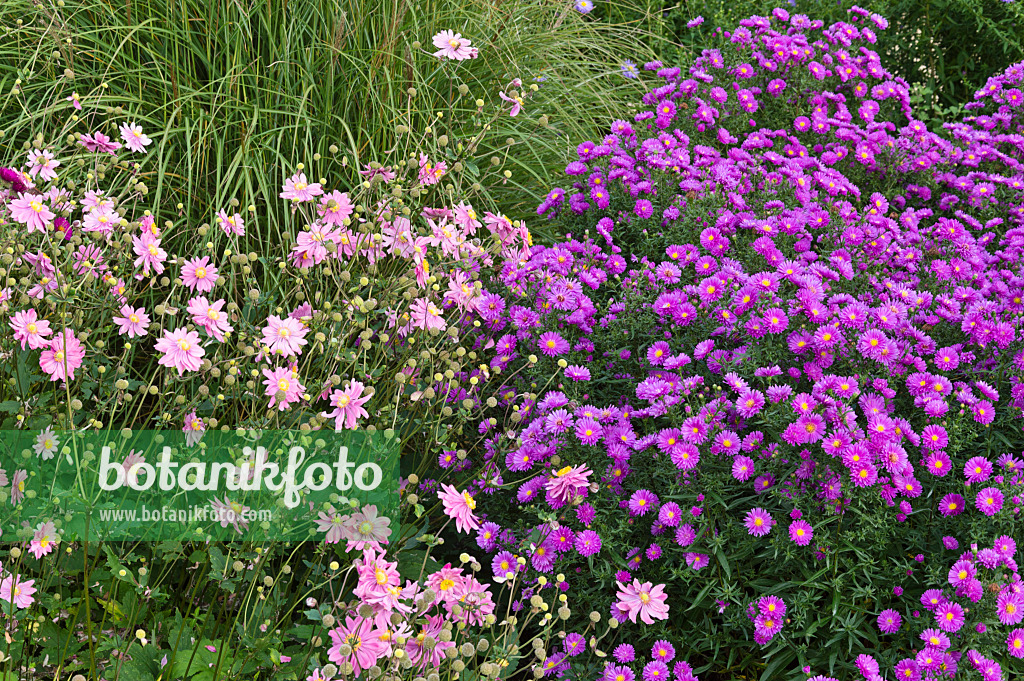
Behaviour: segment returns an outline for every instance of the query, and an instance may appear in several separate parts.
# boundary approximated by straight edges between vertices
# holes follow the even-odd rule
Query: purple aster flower
[[[881,632],[885,634],[891,634],[896,632],[900,629],[902,622],[902,617],[898,611],[891,609],[886,609],[881,612],[877,619],[877,624]]]

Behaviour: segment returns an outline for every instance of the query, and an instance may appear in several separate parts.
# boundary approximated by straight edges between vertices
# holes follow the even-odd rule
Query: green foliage
[[[322,173],[356,182],[355,169],[380,158],[395,145],[397,124],[421,131],[458,95],[453,89],[432,86],[434,72],[446,67],[430,55],[432,36],[445,28],[460,32],[481,47],[479,58],[467,63],[468,100],[494,93],[514,77],[543,85],[529,116],[495,123],[496,137],[530,141],[530,157],[511,162],[514,177],[496,197],[504,211],[537,204],[535,199],[564,164],[566,139],[590,138],[639,91],[618,72],[623,57],[644,61],[641,22],[596,22],[564,5],[538,0],[507,2],[432,0],[416,4],[400,0],[307,0],[287,3],[270,0],[143,0],[122,5],[96,0],[70,4],[13,0],[0,6],[0,98],[6,100],[0,119],[0,131],[20,143],[47,127],[51,116],[67,117],[64,89],[101,93],[109,107],[119,107],[148,130],[164,130],[158,146],[159,164],[146,179],[160,204],[160,215],[177,212],[196,224],[205,221],[231,197],[252,194],[274,233],[286,211],[269,203],[290,164],[325,157]],[[476,132],[468,120],[456,136],[470,136]],[[547,128],[536,125],[543,114]]]

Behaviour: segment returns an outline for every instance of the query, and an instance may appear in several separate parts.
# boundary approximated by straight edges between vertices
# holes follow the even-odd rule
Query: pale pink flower
[[[204,295],[189,300],[187,310],[192,316],[193,322],[204,329],[208,334],[220,342],[224,342],[227,334],[232,332],[233,328],[228,319],[228,314],[222,310],[227,301],[223,299],[210,303]]]
[[[433,56],[455,60],[463,60],[475,58],[477,54],[476,48],[471,47],[471,40],[463,38],[461,34],[448,30],[444,30],[434,36],[432,40],[435,47],[439,48],[437,52],[433,53]]]
[[[268,325],[262,330],[264,343],[268,346],[270,352],[286,357],[296,355],[301,352],[301,347],[307,344],[305,337],[307,330],[300,321],[289,317],[282,319],[274,314],[268,318]]]
[[[205,354],[205,350],[201,345],[198,333],[184,328],[178,328],[172,332],[165,330],[162,338],[157,341],[154,349],[164,354],[158,361],[159,365],[177,369],[180,376],[186,371],[197,371],[202,365],[201,359]]]
[[[119,335],[126,335],[130,338],[140,337],[146,335],[150,320],[148,315],[143,308],[134,308],[129,305],[123,305],[120,310],[121,317],[113,316],[113,322],[118,325]]]
[[[44,181],[50,181],[58,177],[55,169],[62,164],[56,160],[54,154],[47,150],[38,151],[34,149],[28,153],[29,175]]]
[[[202,418],[198,416],[195,410],[185,416],[182,430],[185,434],[186,438],[186,443],[189,447],[193,447],[201,440],[206,429],[206,425]]]
[[[470,204],[461,202],[454,208],[454,222],[465,230],[467,234],[471,235],[482,226],[476,212]]]
[[[97,131],[92,135],[82,134],[79,139],[79,143],[89,151],[93,152],[108,153],[114,155],[122,146],[120,142],[113,141],[102,132]]]
[[[104,234],[110,234],[121,219],[111,206],[101,205],[93,208],[84,214],[82,225],[83,232],[100,232]]]
[[[145,147],[151,144],[152,140],[144,134],[140,126],[133,122],[123,124],[119,127],[121,138],[129,150],[140,153],[145,151]]]
[[[500,98],[505,101],[511,103],[510,117],[515,117],[519,114],[524,104],[524,102],[521,97],[517,96],[513,97],[508,96],[503,92],[499,92]]]
[[[249,524],[248,518],[248,514],[251,508],[237,501],[232,501],[225,495],[222,500],[216,497],[210,502],[212,508],[213,518],[213,522],[218,522],[222,528],[226,528],[230,523],[238,534],[242,534]]]
[[[14,331],[14,339],[20,342],[23,351],[26,347],[26,343],[30,349],[38,349],[45,346],[50,342],[45,338],[51,335],[52,331],[49,322],[38,318],[37,313],[34,308],[16,312],[9,321],[9,325]]]
[[[41,353],[40,364],[43,371],[50,375],[50,381],[62,380],[66,381],[75,379],[75,371],[82,365],[85,354],[84,346],[77,338],[72,330],[65,328],[62,333],[52,339],[48,348]]]
[[[182,282],[191,290],[206,293],[213,290],[219,278],[218,274],[219,270],[210,262],[210,257],[204,257],[186,261],[181,270]]]
[[[166,251],[161,248],[160,240],[148,232],[138,236],[133,236],[133,249],[138,258],[133,262],[136,268],[141,267],[144,275],[149,276],[151,268],[156,275],[164,271],[163,263],[167,256]]]
[[[442,491],[437,495],[443,504],[446,515],[455,520],[457,531],[466,533],[479,528],[480,522],[474,512],[476,505],[474,498],[467,492],[460,492],[452,485],[442,484]]]
[[[47,429],[43,430],[37,438],[33,448],[36,454],[43,460],[53,459],[60,443],[59,439],[49,426]]]
[[[26,225],[28,233],[38,231],[45,234],[47,225],[53,221],[56,216],[44,202],[44,197],[37,194],[23,194],[21,198],[11,201],[9,205],[11,216],[19,223]]]
[[[34,580],[23,581],[20,575],[11,574],[0,583],[0,600],[4,600],[12,603],[19,609],[29,608],[35,600],[32,596],[36,591],[34,587]]]
[[[335,431],[346,429],[355,429],[359,418],[368,418],[368,413],[362,406],[370,399],[371,395],[363,395],[365,384],[355,380],[348,382],[344,390],[336,390],[331,394],[330,403],[336,408],[330,412],[323,412],[322,417],[335,419]]]
[[[426,155],[421,153],[419,164],[419,174],[418,179],[421,184],[428,186],[437,184],[445,174],[447,170],[447,165],[444,161],[440,161],[435,164],[432,163]]]
[[[265,395],[271,398],[269,408],[282,411],[288,408],[291,403],[300,401],[305,391],[305,386],[300,383],[294,370],[289,368],[278,368],[272,369],[264,368],[262,372],[266,378],[263,382],[266,387]]]
[[[294,202],[302,202],[311,201],[315,197],[324,193],[321,185],[317,183],[309,183],[304,173],[297,173],[285,181],[282,191],[279,195],[282,199],[290,200]]]
[[[426,330],[443,330],[448,326],[442,315],[441,311],[433,302],[423,298],[419,298],[411,305],[411,322],[414,327]]]
[[[29,550],[33,555],[37,559],[52,552],[54,548],[54,542],[57,538],[56,528],[53,522],[40,523],[36,529],[30,544]]]
[[[229,216],[226,211],[220,210],[216,217],[216,222],[224,231],[226,235],[230,236],[234,234],[238,236],[245,236],[245,231],[244,222],[242,216],[237,213]]]
[[[80,98],[77,92],[73,92],[71,95],[65,98],[65,101],[71,102],[73,107],[77,110],[81,110],[82,106],[80,100]]]
[[[633,583],[627,586],[617,581],[619,590],[617,594],[618,599],[617,606],[620,612],[626,613],[631,621],[636,623],[638,615],[643,624],[652,625],[655,619],[660,620],[667,619],[669,607],[666,603],[668,597],[664,592],[665,584],[653,586],[651,582],[645,582],[641,583],[639,579],[634,579]]]
[[[12,483],[10,500],[12,505],[16,506],[25,497],[25,483],[28,477],[27,471],[23,469],[17,469],[13,475],[11,482]]]
[[[348,521],[348,527],[349,543],[346,550],[363,550],[367,544],[387,543],[387,539],[393,531],[389,528],[390,520],[387,516],[379,516],[377,507],[373,505],[367,505],[352,515]]]
[[[353,205],[350,200],[348,194],[336,190],[327,195],[322,196],[320,200],[319,214],[325,223],[337,226],[344,226],[345,220],[350,218],[353,213],[354,209]]]
[[[576,496],[585,496],[589,486],[589,477],[592,472],[585,464],[575,467],[567,466],[557,471],[554,476],[544,484],[551,501],[559,506],[567,504]]]
[[[387,634],[384,630],[374,628],[372,620],[350,615],[346,617],[346,622],[329,632],[333,643],[328,652],[328,659],[335,664],[351,663],[355,678],[362,672],[372,667],[386,653],[387,645],[382,638]],[[346,645],[353,651],[348,655],[342,655],[341,650],[342,645]]]
[[[348,526],[349,516],[340,513],[331,505],[328,511],[320,511],[317,518],[313,521],[317,527],[318,531],[326,533],[324,541],[329,544],[337,543],[346,537]]]

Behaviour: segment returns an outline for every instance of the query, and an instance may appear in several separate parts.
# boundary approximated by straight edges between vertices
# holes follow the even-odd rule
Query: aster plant
[[[566,630],[591,638],[591,655],[576,657],[555,641],[549,651],[558,663],[536,669],[573,679],[665,678],[657,659],[609,658],[620,646],[672,644],[680,661],[672,677],[727,673],[780,678],[1011,678],[1020,665],[1015,630],[1022,585],[1017,562],[1024,488],[1022,296],[1021,239],[1024,228],[1024,112],[1019,103],[1024,63],[992,77],[959,120],[932,131],[914,117],[906,84],[889,74],[872,47],[886,20],[854,7],[847,21],[829,25],[779,9],[720,34],[685,68],[648,63],[644,74],[653,87],[632,119],[614,120],[605,139],[578,144],[563,187],[553,189],[537,210],[567,235],[503,269],[506,320],[495,326],[501,384],[494,397],[485,448],[465,482],[491,538],[477,542],[505,564],[522,559],[525,583],[560,590],[581,606],[566,620]],[[960,561],[969,576],[950,582],[949,564]]]

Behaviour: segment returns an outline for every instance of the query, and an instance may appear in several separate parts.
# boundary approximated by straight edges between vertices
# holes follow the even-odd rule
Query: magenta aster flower
[[[654,620],[663,620],[668,618],[669,607],[666,602],[668,597],[664,592],[665,584],[654,585],[650,582],[641,583],[639,579],[634,579],[631,585],[625,585],[621,582],[617,582],[618,589],[616,606],[620,612],[625,613],[632,622],[636,623],[638,617],[645,624],[653,624]]]
[[[263,338],[271,353],[278,354],[285,357],[289,357],[299,354],[302,346],[307,344],[305,337],[307,330],[300,321],[289,317],[282,319],[274,314],[268,318],[267,326],[262,330]]]
[[[645,489],[640,489],[633,493],[630,498],[628,504],[629,510],[633,515],[644,516],[656,506],[658,502],[658,497],[653,493]]]
[[[982,456],[976,456],[971,458],[965,463],[964,470],[964,474],[967,482],[972,484],[978,482],[985,482],[990,478],[993,468],[992,463]]]
[[[750,535],[757,537],[768,535],[774,522],[771,516],[765,509],[757,507],[750,510],[747,514],[744,523]]]
[[[576,365],[570,365],[565,370],[565,376],[574,381],[587,381],[591,380],[591,373],[588,368]]]
[[[1024,619],[1024,595],[1010,591],[1006,591],[998,595],[997,600],[997,614],[1001,623],[1007,626],[1012,626],[1021,623]]]
[[[224,231],[227,236],[235,235],[240,236],[245,236],[245,230],[244,221],[241,215],[237,213],[230,215],[225,211],[221,210],[217,214],[215,219],[217,223]]]
[[[1007,638],[1007,646],[1008,652],[1013,658],[1024,659],[1024,628],[1018,628],[1010,632]]]
[[[734,458],[732,469],[732,474],[735,479],[739,481],[744,482],[750,479],[754,472],[754,460],[745,455],[741,455]]]
[[[965,618],[963,607],[955,602],[945,602],[936,607],[934,616],[938,627],[943,631],[949,633],[954,633],[960,630],[964,624]]]
[[[807,521],[801,520],[796,520],[790,524],[789,533],[791,540],[799,546],[807,546],[813,538],[813,528]]]
[[[938,477],[943,477],[952,470],[952,462],[948,455],[943,450],[933,450],[925,458],[925,465],[930,473]]]
[[[584,530],[576,535],[574,545],[578,553],[583,557],[587,557],[595,554],[599,552],[603,543],[597,532],[590,530]]]
[[[960,495],[955,493],[951,493],[944,496],[939,503],[939,510],[940,514],[947,517],[959,515],[965,511],[965,499]]]
[[[157,341],[154,349],[164,354],[158,361],[159,365],[177,369],[180,376],[186,371],[196,371],[200,369],[205,351],[201,345],[198,333],[184,328],[179,328],[172,332],[165,330],[162,338]]]
[[[976,497],[975,504],[978,509],[987,516],[993,516],[1002,509],[1004,501],[1004,497],[1002,493],[998,488],[992,487],[988,487],[979,491]]]
[[[548,332],[541,335],[539,339],[539,346],[542,353],[548,356],[556,356],[568,352],[570,348],[570,344],[561,335],[556,332]]]
[[[890,609],[886,609],[881,612],[877,619],[877,624],[881,632],[887,634],[895,633],[900,629],[902,622],[902,617],[896,610]]]
[[[478,53],[476,48],[471,46],[471,40],[462,37],[461,34],[448,30],[444,30],[434,36],[432,40],[434,46],[438,48],[438,51],[433,53],[435,57],[460,61],[469,59],[476,58]]]

